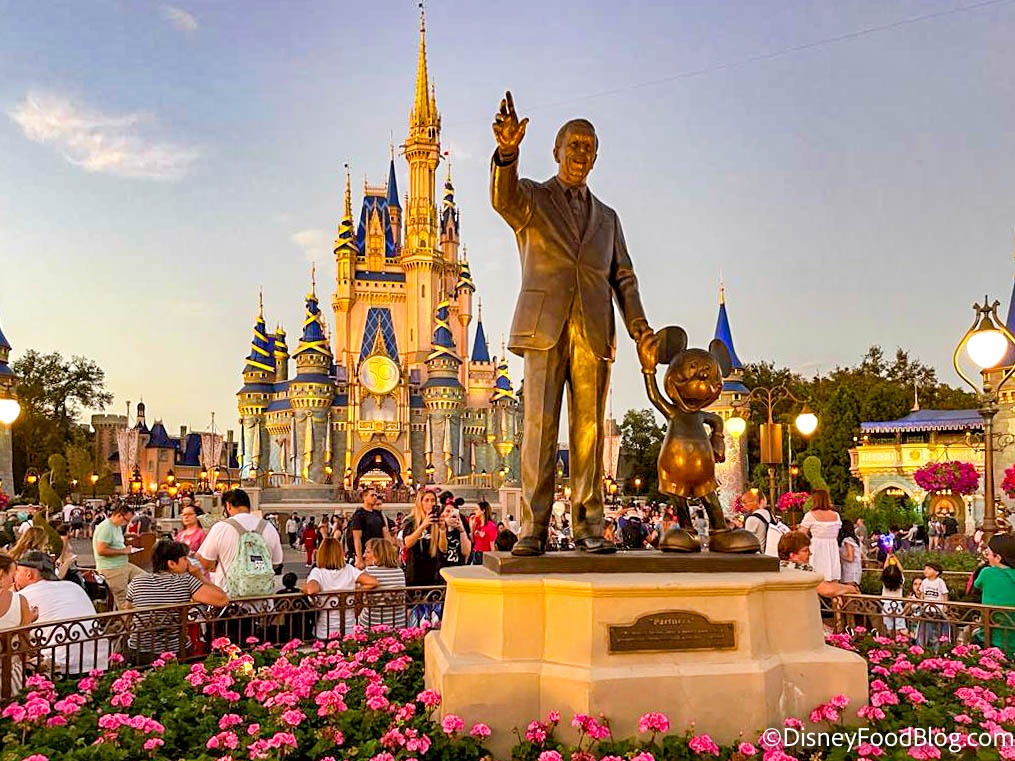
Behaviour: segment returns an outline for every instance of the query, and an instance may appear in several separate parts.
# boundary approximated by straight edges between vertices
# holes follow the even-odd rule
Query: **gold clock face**
[[[371,393],[379,395],[386,395],[395,388],[399,379],[399,370],[396,364],[388,357],[381,355],[374,355],[365,360],[361,365],[359,375],[361,384]]]

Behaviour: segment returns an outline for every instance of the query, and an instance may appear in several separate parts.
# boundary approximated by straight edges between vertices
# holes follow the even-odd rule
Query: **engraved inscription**
[[[647,652],[728,649],[736,648],[733,622],[712,622],[704,615],[691,611],[669,611],[641,616],[631,626],[608,625],[610,653],[623,652]]]

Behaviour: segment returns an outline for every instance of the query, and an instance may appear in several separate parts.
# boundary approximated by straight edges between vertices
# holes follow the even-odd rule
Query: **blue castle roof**
[[[11,346],[5,337],[1,328],[0,330],[0,349],[5,349],[9,350],[12,348]]]
[[[161,421],[157,421],[151,428],[150,435],[146,448],[161,449],[176,449],[178,445],[178,441],[172,439],[169,435]]]
[[[360,360],[365,359],[372,354],[379,333],[380,334],[384,351],[388,357],[398,363],[399,359],[396,337],[390,310],[385,307],[370,307],[367,314],[361,346]]]
[[[497,366],[493,392],[491,396],[491,401],[495,402],[504,399],[514,400],[517,398],[514,392],[509,375],[509,369],[506,360],[502,358]]]
[[[394,258],[397,254],[391,222],[388,200],[384,197],[375,195],[366,195],[363,200],[359,223],[356,233],[356,243],[357,249],[361,254],[366,252],[366,239],[367,223],[370,216],[375,211],[379,214],[385,240],[385,257]]]
[[[743,364],[737,355],[735,350],[728,316],[726,308],[723,288],[720,284],[720,303],[718,316],[715,333],[715,337],[723,342],[726,346],[729,352],[733,369],[743,369]]]
[[[1013,289],[1005,324],[1009,331],[1015,334],[1015,283],[1013,283]],[[1007,367],[1015,365],[1015,346],[1010,343],[1003,359],[998,366],[1001,367]],[[0,340],[2,340],[2,335],[0,335]]]
[[[387,196],[386,200],[388,207],[401,209],[399,202],[396,177],[394,159],[392,158],[390,162],[387,190]]]
[[[432,338],[432,350],[427,359],[431,360],[441,358],[448,358],[457,361],[461,361],[455,352],[455,347],[452,333],[450,329],[449,317],[450,301],[445,297],[439,304],[435,313],[435,328]]]
[[[246,371],[255,370],[274,372],[275,368],[275,359],[273,349],[273,341],[269,340],[263,315],[259,313],[255,322],[251,347],[251,351],[247,358]]]
[[[477,325],[471,360],[473,362],[477,362],[490,363],[490,358],[489,351],[481,316],[477,321]]]
[[[321,321],[321,315],[316,294],[312,291],[306,298],[306,315],[304,320],[303,331],[295,356],[310,352],[330,356],[331,354]]]

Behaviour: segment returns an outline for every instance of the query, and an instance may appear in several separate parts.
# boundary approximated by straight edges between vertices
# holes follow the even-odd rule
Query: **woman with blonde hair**
[[[16,560],[21,558],[27,551],[36,550],[49,554],[50,552],[50,543],[48,534],[43,528],[36,526],[32,526],[21,536],[10,550],[9,553],[12,558]]]
[[[351,592],[360,589],[372,589],[378,586],[378,579],[346,562],[341,542],[327,536],[316,550],[316,564],[301,589],[307,596],[335,592]],[[355,625],[355,611],[351,600],[343,595],[333,595],[322,599],[317,607],[321,610],[316,625],[315,636],[319,639],[326,639],[337,634],[342,636],[352,633]],[[345,613],[335,615],[336,608]]]
[[[400,566],[397,547],[391,542],[382,538],[370,538],[364,547],[365,573],[378,580],[378,590],[402,589],[406,586],[404,573]],[[357,624],[362,627],[370,627],[383,624],[396,628],[404,628],[407,624],[406,618],[405,597],[404,593],[390,593],[384,596],[383,604],[373,607],[368,604],[360,614]]]
[[[440,574],[441,567],[464,565],[473,549],[467,525],[462,521],[458,506],[451,500],[441,510],[436,493],[433,489],[420,489],[410,516],[405,520],[404,543],[407,550],[406,575],[406,586],[417,586],[443,585],[444,581]]]

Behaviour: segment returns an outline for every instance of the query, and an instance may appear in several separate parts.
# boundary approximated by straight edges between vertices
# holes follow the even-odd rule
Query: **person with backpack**
[[[250,513],[250,498],[243,489],[234,489],[225,492],[221,497],[228,519],[217,522],[210,530],[198,553],[198,558],[202,565],[211,575],[212,583],[225,590],[231,600],[241,597],[269,596],[273,594],[275,583],[275,568],[283,563],[284,555],[278,531],[265,520]]]
[[[627,514],[622,522],[620,531],[622,543],[624,548],[630,550],[635,550],[644,549],[645,543],[648,533],[637,507],[635,510]]]
[[[768,508],[765,496],[754,490],[749,490],[741,496],[741,502],[749,513],[744,521],[744,529],[751,532],[759,541],[761,554],[768,554],[777,555],[777,551],[773,553],[766,552],[768,531],[770,526],[775,522],[772,514]]]

